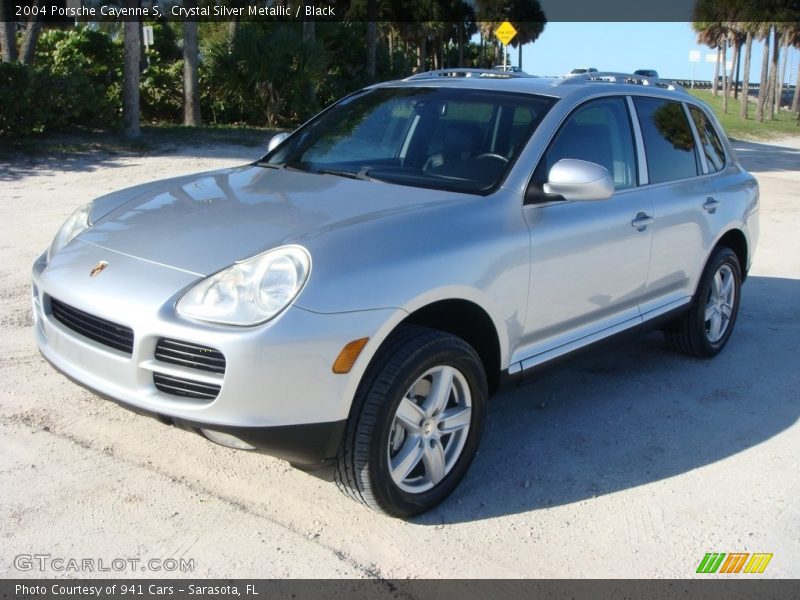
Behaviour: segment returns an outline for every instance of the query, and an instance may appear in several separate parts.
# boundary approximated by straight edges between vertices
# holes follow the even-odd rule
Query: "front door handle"
[[[713,214],[719,206],[720,202],[712,197],[708,197],[703,205],[703,209],[707,211],[709,214]]]
[[[654,219],[645,213],[643,212],[639,212],[636,217],[631,223],[631,226],[635,228],[639,231],[644,231],[648,225],[653,223]]]

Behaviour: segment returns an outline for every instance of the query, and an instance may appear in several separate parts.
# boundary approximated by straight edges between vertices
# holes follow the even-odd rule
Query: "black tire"
[[[705,267],[696,293],[688,311],[665,328],[665,339],[669,347],[678,352],[699,358],[711,358],[718,354],[727,343],[732,333],[737,317],[741,294],[741,268],[737,255],[728,247],[718,247]],[[720,337],[712,335],[706,316],[706,309],[711,295],[715,276],[719,273],[732,274],[733,300],[730,317]]]
[[[475,350],[460,338],[444,332],[417,326],[402,326],[387,340],[372,361],[357,391],[338,456],[334,479],[339,489],[346,495],[376,511],[395,517],[407,518],[425,512],[439,503],[453,491],[468,470],[478,448],[485,416],[488,387],[483,365]],[[453,451],[453,463],[442,479],[430,489],[415,493],[401,488],[392,477],[390,470],[390,455],[398,433],[395,418],[401,401],[422,381],[422,376],[435,370],[450,367],[460,374],[459,382],[465,382],[469,390],[463,396],[471,401],[471,414],[467,428],[459,439],[463,446],[458,453]],[[439,430],[440,425],[435,425],[434,430],[442,449],[457,438],[449,438]],[[447,402],[457,402],[457,394],[448,387]],[[420,461],[417,466],[427,477],[426,468]],[[427,439],[420,439],[418,448],[423,448]],[[434,396],[432,383],[428,398]]]

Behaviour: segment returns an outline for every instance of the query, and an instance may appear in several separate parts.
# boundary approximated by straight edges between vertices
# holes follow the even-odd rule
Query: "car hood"
[[[93,212],[94,225],[80,236],[80,240],[117,252],[202,275],[208,275],[241,260],[286,243],[312,243],[327,232],[406,211],[418,210],[426,205],[456,199],[461,194],[325,175],[247,165],[239,167],[172,179],[133,188],[99,199]]]

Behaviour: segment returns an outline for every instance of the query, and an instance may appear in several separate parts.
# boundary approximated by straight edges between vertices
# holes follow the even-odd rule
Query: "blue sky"
[[[688,79],[692,78],[692,65],[689,61],[689,50],[701,50],[701,61],[695,65],[695,78],[709,80],[713,78],[714,64],[706,62],[705,55],[716,52],[695,42],[696,37],[689,23],[664,22],[654,23],[639,22],[603,23],[552,22],[547,24],[544,32],[536,42],[523,47],[523,69],[531,74],[544,75],[563,75],[573,68],[589,66],[602,70],[628,72],[642,68],[656,69],[662,77]],[[790,49],[789,60],[786,70],[786,80],[795,83],[799,52],[795,49]],[[751,80],[757,80],[760,71],[762,44],[754,43],[751,71]],[[511,64],[517,65],[518,50],[510,47]]]

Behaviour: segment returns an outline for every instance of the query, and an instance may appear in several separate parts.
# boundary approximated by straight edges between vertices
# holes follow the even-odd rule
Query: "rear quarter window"
[[[699,160],[691,127],[687,119],[682,103],[657,98],[635,97],[634,101],[643,137],[650,183],[658,183],[697,176],[701,171],[699,167]]]
[[[695,124],[710,173],[719,172],[724,168],[726,162],[724,149],[720,138],[710,120],[704,112],[697,107],[691,106],[690,111]]]

